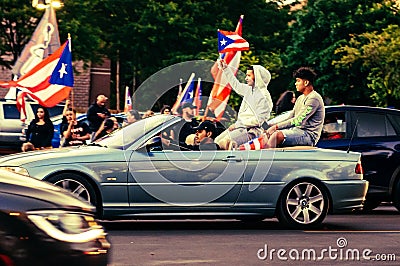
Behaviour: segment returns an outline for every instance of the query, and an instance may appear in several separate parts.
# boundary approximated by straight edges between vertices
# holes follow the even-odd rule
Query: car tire
[[[366,199],[365,203],[364,201],[363,209],[361,209],[365,212],[367,212],[371,211],[376,208],[381,204],[381,201],[379,200]]]
[[[318,182],[306,180],[296,182],[292,183],[285,187],[281,195],[278,205],[277,212],[279,221],[284,225],[290,227],[290,228],[303,229],[314,227],[322,223],[326,216],[328,211],[329,201],[328,195],[324,186]]]
[[[400,180],[398,180],[394,188],[393,199],[393,204],[399,212],[400,210]]]
[[[65,173],[50,177],[47,181],[65,189],[69,191],[75,195],[97,207],[98,207],[98,202],[95,190],[91,184],[83,177],[80,175],[72,173]]]

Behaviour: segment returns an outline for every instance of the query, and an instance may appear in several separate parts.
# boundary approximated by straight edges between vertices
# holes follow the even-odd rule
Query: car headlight
[[[80,213],[74,213],[63,211],[33,211],[27,213],[27,217],[40,229],[50,236],[58,240],[67,242],[80,243],[88,242],[96,239],[105,237],[105,233],[102,226],[97,223],[92,216]]]
[[[0,169],[8,171],[22,175],[27,176],[29,176],[29,174],[27,170],[25,168],[16,166],[3,166],[5,167],[0,167]]]

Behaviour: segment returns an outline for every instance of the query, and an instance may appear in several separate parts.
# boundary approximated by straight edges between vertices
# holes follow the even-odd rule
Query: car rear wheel
[[[48,181],[71,192],[72,193],[77,196],[97,207],[98,202],[95,191],[93,187],[86,179],[79,175],[71,173],[64,173],[52,177],[48,179]]]
[[[393,200],[393,205],[398,209],[396,210],[400,211],[400,180],[398,180],[396,185],[394,189]]]
[[[371,211],[376,208],[381,204],[381,201],[379,200],[375,200],[369,199],[367,198],[363,206],[363,211],[367,212],[370,211]]]
[[[300,229],[313,227],[320,224],[325,218],[328,211],[329,201],[326,189],[319,183],[312,181],[303,181],[292,183],[283,190],[278,206],[278,218],[281,223],[290,227]]]

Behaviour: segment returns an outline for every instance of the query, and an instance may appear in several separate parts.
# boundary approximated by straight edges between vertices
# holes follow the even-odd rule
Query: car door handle
[[[235,156],[227,156],[226,158],[222,159],[222,161],[227,162],[233,162],[231,161],[237,162],[241,162],[242,160],[242,158],[239,158]]]

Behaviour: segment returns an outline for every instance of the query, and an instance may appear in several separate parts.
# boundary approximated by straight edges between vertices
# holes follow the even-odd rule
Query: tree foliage
[[[353,64],[362,65],[362,70],[367,77],[368,82],[367,86],[371,89],[373,93],[371,97],[377,106],[395,106],[399,108],[398,100],[400,99],[400,52],[399,48],[400,44],[400,27],[397,25],[390,25],[380,33],[376,31],[353,36],[347,44],[337,49],[335,53],[341,55],[340,61],[333,61],[333,65],[337,66],[338,68],[349,69]]]
[[[0,29],[0,65],[4,66],[11,69],[24,47],[29,41],[32,34],[35,28],[38,23],[38,19],[40,12],[34,9],[29,3],[29,1],[23,0],[2,0],[0,3],[0,14],[1,18]]]
[[[280,93],[288,89],[294,90],[291,74],[293,70],[300,66],[306,65],[314,67],[319,75],[317,88],[323,95],[332,99],[333,103],[376,105],[390,104],[391,98],[397,99],[397,92],[393,89],[396,85],[393,79],[398,80],[394,70],[389,76],[387,69],[365,61],[366,54],[361,50],[366,47],[353,45],[363,56],[344,67],[332,64],[340,61],[342,55],[334,51],[349,44],[353,36],[360,36],[365,33],[380,35],[388,25],[400,25],[400,19],[395,0],[318,0],[298,1],[290,5],[284,5],[278,0],[222,0],[218,1],[168,0],[64,0],[64,7],[57,11],[61,43],[66,39],[68,32],[72,35],[73,54],[74,60],[97,63],[106,57],[112,59],[112,90],[116,87],[116,66],[119,65],[120,88],[127,86],[136,88],[151,75],[169,65],[195,59],[208,59],[213,61],[218,57],[217,48],[217,29],[234,30],[240,15],[244,15],[243,36],[250,44],[250,51],[242,53],[241,69],[244,71],[247,64],[260,64],[269,69],[273,77],[269,89],[273,98],[277,99]],[[0,28],[0,65],[11,68],[20,52],[28,41],[43,13],[34,9],[29,0],[3,0],[0,4],[0,13],[2,17]],[[172,104],[177,91],[172,91],[170,95],[164,95],[161,101]],[[229,103],[235,107],[241,100],[234,95]],[[203,89],[204,94],[209,93],[211,87],[206,85]],[[299,3],[303,3],[301,8],[292,8]]]
[[[292,39],[292,45],[288,46],[283,56],[284,64],[287,69],[287,75],[296,68],[302,65],[306,65],[314,67],[319,75],[317,87],[323,95],[332,99],[334,103],[374,105],[370,97],[373,93],[367,85],[367,77],[366,72],[362,70],[362,65],[355,63],[347,69],[333,67],[332,62],[339,59],[335,51],[350,39],[352,35],[380,30],[388,25],[400,23],[400,18],[394,1],[382,0],[367,1],[363,0],[308,0],[308,5],[296,12],[296,20],[291,27]]]

